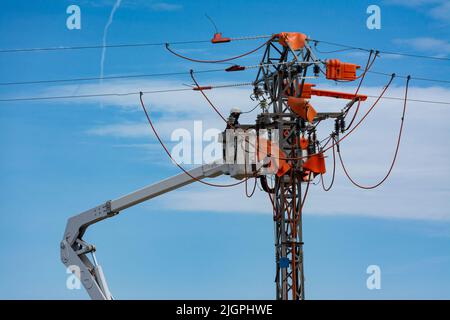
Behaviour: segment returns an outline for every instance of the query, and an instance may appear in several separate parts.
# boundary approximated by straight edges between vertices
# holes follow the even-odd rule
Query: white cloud
[[[450,21],[450,2],[448,1],[446,1],[431,9],[429,12],[430,15],[435,18],[444,21]]]
[[[106,136],[121,137],[132,138],[141,137],[149,134],[149,129],[147,123],[120,123],[118,124],[108,124],[95,127],[91,129],[87,130],[86,134],[87,133],[91,135],[102,136]]]
[[[399,45],[411,47],[416,50],[424,52],[431,52],[437,54],[444,55],[444,56],[450,53],[450,44],[447,40],[443,40],[429,37],[416,37],[418,38],[402,39],[397,39],[393,42]]]
[[[124,121],[126,122],[119,123],[99,125],[86,131],[87,134],[99,136],[109,136],[121,138],[136,138],[149,137],[153,136],[151,128],[147,122],[132,122]],[[184,128],[192,131],[193,123],[194,120],[179,120],[157,119],[159,120],[154,120],[159,134],[164,138],[169,138],[173,130],[180,128]]]

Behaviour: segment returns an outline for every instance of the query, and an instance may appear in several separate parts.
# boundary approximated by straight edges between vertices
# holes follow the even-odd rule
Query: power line
[[[408,98],[407,101],[411,102],[426,103],[435,104],[450,105],[450,101],[440,101],[430,100],[412,99]],[[399,100],[403,101],[404,99],[405,98],[395,97],[383,96],[382,99],[393,100]],[[378,96],[368,95],[368,97],[373,98],[378,98]]]
[[[36,84],[54,83],[73,82],[93,81],[100,80],[128,79],[133,78],[158,77],[180,75],[186,75],[190,73],[187,71],[183,71],[181,72],[159,73],[142,74],[132,75],[106,76],[102,77],[95,77],[73,78],[64,79],[42,80],[25,81],[11,82],[1,82],[0,86],[23,85]],[[206,70],[195,71],[197,73],[210,73],[215,72],[224,71],[224,69],[210,69]]]
[[[402,52],[387,51],[383,50],[378,50],[380,54],[395,55],[404,56],[408,57],[417,58],[428,59],[446,61],[450,61],[450,58],[444,57],[429,56],[423,55],[406,53]],[[368,52],[372,50],[365,48],[352,46],[344,44],[339,43],[320,40],[314,39],[308,39],[311,41],[315,43],[315,45],[322,43],[343,48],[357,50]]]
[[[166,76],[183,75],[187,75],[191,73],[188,71],[178,71],[180,72],[159,73],[155,73],[131,75],[125,75],[97,77],[82,77],[78,78],[56,79],[33,80],[27,81],[5,82],[0,82],[0,86],[28,85],[35,84],[59,83],[72,82],[94,81],[99,80],[129,79],[130,78],[160,77]],[[237,71],[241,71],[248,70],[258,68],[263,66],[272,65],[276,66],[285,63],[274,63],[267,63],[255,65],[239,65],[239,67],[244,68]],[[196,73],[208,73],[229,71],[231,70],[225,69],[206,69],[204,70],[196,71]],[[309,77],[302,77],[306,79]]]
[[[159,77],[181,75],[188,75],[190,71],[181,71],[177,72],[161,73],[137,74],[138,75],[128,74],[115,76],[93,77],[65,78],[67,79],[48,79],[36,80],[24,81],[0,82],[0,86],[28,85],[35,84],[61,83],[72,82],[83,82],[103,80],[130,79],[136,78]],[[412,75],[411,79],[422,81],[442,83],[450,83],[450,80],[439,79],[420,77],[413,77]],[[227,71],[224,69],[206,69],[202,70],[196,71],[196,73],[209,73],[220,72]],[[367,72],[369,73],[387,76],[391,76],[391,74],[377,71],[368,70]],[[261,65],[243,66],[245,68],[242,70],[247,70],[256,68],[264,66],[260,64]],[[401,78],[407,78],[407,76],[400,75],[396,75],[396,77]],[[273,65],[277,65],[279,63],[273,63]]]
[[[133,92],[113,93],[84,94],[76,95],[49,96],[39,96],[18,98],[14,98],[0,99],[0,102],[8,102],[31,101],[49,100],[70,99],[82,98],[103,97],[118,97],[134,95],[139,95],[141,91],[137,91]],[[167,93],[174,92],[191,91],[195,89],[196,88],[187,88],[167,89],[148,91],[142,91],[142,93],[146,94]],[[246,82],[245,83],[241,83],[229,84],[212,86],[208,89],[216,89],[236,87],[253,85],[253,82]]]
[[[154,42],[152,43],[125,43],[121,44],[99,45],[92,45],[70,46],[47,47],[35,48],[22,48],[4,49],[0,49],[0,53],[12,53],[25,52],[48,51],[54,51],[75,50],[92,49],[115,48],[139,47],[154,46],[164,46],[167,42]],[[170,44],[190,44],[203,43],[210,42],[210,40],[191,40],[193,41],[188,41],[170,42]]]
[[[417,77],[411,76],[410,79],[414,80],[431,82],[446,83],[450,83],[450,80],[436,79],[431,78]],[[390,74],[382,72],[374,71],[370,71],[370,70],[367,72],[374,74],[382,75],[386,76],[390,76]],[[401,78],[407,79],[407,76],[401,75],[396,75],[396,77]]]
[[[125,92],[123,93],[105,93],[93,94],[71,95],[54,96],[28,97],[20,98],[0,99],[0,102],[7,102],[28,101],[48,100],[67,99],[81,98],[102,97],[106,97],[111,96],[118,97],[134,95],[137,95],[141,92]],[[168,89],[164,90],[144,91],[142,92],[147,94],[160,93],[176,92],[183,91],[189,91],[193,89],[187,88],[181,88],[179,89]]]
[[[154,42],[132,43],[128,43],[104,45],[90,45],[68,46],[46,47],[22,48],[0,49],[0,53],[12,53],[27,52],[50,51],[80,50],[85,49],[119,48],[156,46],[164,46],[167,44],[171,45],[186,44],[211,43],[211,40],[193,40],[169,42]],[[428,59],[446,61],[450,61],[450,58],[444,57],[429,56],[402,52],[397,52],[385,50],[377,50],[382,54],[406,56],[408,57]],[[368,52],[370,52],[371,49],[333,42],[315,39],[310,39],[308,40],[315,43],[315,45],[322,43],[339,47],[345,48],[349,50],[358,50]],[[251,40],[266,39],[272,37],[272,35],[258,35],[256,36],[245,36],[230,38],[233,41],[240,41]],[[337,50],[334,52],[343,51],[347,51],[345,50]]]
[[[90,45],[68,46],[44,47],[26,48],[22,48],[0,49],[0,53],[11,53],[26,52],[49,51],[56,51],[75,50],[92,49],[115,48],[141,47],[156,46],[165,46],[166,44],[173,45],[190,44],[207,43],[211,43],[211,40],[188,40],[186,41],[164,42],[154,42],[132,43],[113,44],[107,45]],[[269,38],[272,36],[270,35],[260,35],[258,36],[246,36],[231,38],[232,41],[238,41],[255,40]]]
[[[0,99],[0,102],[9,102],[32,101],[46,100],[71,99],[81,98],[104,97],[120,97],[124,96],[137,95],[141,92],[136,91],[134,92],[112,93],[84,94],[78,95],[47,96],[40,96],[17,98],[12,98]],[[173,92],[192,91],[197,87],[191,88],[185,88],[167,89],[148,91],[141,91],[145,94],[168,93]],[[210,89],[216,89],[237,87],[246,86],[251,86],[254,84],[251,82],[245,82],[243,83],[228,84],[212,86],[211,85]],[[450,105],[450,101],[423,100],[419,99],[411,99],[409,97],[407,101],[414,102],[435,104]],[[384,96],[380,99],[395,100],[403,100],[403,98],[395,97]],[[373,98],[378,98],[378,96],[368,95],[368,97]]]

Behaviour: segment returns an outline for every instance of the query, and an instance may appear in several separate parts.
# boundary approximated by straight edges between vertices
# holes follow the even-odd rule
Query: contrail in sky
[[[100,74],[100,79],[101,77],[100,83],[102,83],[102,79],[104,75],[104,66],[106,51],[106,42],[108,30],[111,25],[113,21],[114,15],[116,11],[119,7],[121,3],[122,0],[116,0],[116,1],[112,9],[108,20],[106,25],[105,26],[103,34],[103,45],[101,57]]]

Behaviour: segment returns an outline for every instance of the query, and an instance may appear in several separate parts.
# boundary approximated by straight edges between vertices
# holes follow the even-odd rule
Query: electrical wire
[[[253,53],[259,50],[266,45],[271,40],[269,40],[254,49],[239,55],[223,59],[217,60],[204,60],[191,58],[180,54],[170,49],[169,44],[166,44],[166,49],[171,53],[176,56],[181,58],[192,62],[203,63],[217,63],[230,61],[238,59],[244,57]]]
[[[76,82],[93,81],[104,80],[127,79],[139,78],[154,77],[158,77],[180,75],[186,75],[190,73],[189,71],[179,71],[177,72],[159,73],[137,74],[136,75],[130,74],[120,75],[116,76],[94,77],[80,77],[76,78],[56,79],[44,79],[40,80],[0,82],[0,86],[28,85],[36,84],[57,83]],[[278,65],[286,64],[284,61],[279,63],[268,63],[256,65],[241,65],[241,67],[244,68],[237,71],[246,71],[257,68],[269,65],[277,66]],[[225,72],[229,71],[226,69],[207,69],[196,71],[196,73],[202,73]]]
[[[412,80],[421,81],[433,82],[442,83],[450,83],[450,80],[437,79],[421,77],[410,76],[411,81]],[[379,75],[390,76],[390,74],[382,72],[376,71],[371,71],[373,70],[367,72]],[[408,77],[409,76],[401,75],[397,75],[398,78],[402,78],[407,79]]]
[[[248,114],[254,111],[254,109],[255,111],[257,107],[261,105],[261,103],[259,103],[252,108],[246,111],[241,112],[241,114]]]
[[[103,80],[128,79],[152,77],[159,77],[181,75],[188,75],[190,71],[181,71],[177,72],[159,73],[137,74],[136,75],[128,74],[115,76],[95,77],[83,77],[59,79],[42,79],[26,81],[18,81],[0,82],[0,86],[30,85],[35,84],[57,83],[78,82],[83,82]],[[450,80],[439,79],[411,76],[411,80],[442,83],[450,83]],[[282,62],[278,63],[266,63],[257,65],[241,66],[245,68],[239,71],[249,70],[269,65],[277,66],[278,65],[286,64],[286,62]],[[195,71],[197,73],[210,73],[227,71],[224,69],[207,69]],[[386,76],[390,76],[391,74],[383,72],[368,70],[367,73]],[[408,76],[396,74],[397,77],[406,79]]]
[[[359,188],[368,190],[369,189],[375,189],[386,181],[390,175],[395,164],[397,159],[399,148],[401,143],[401,139],[403,130],[404,122],[407,106],[407,100],[408,90],[410,78],[408,78],[406,82],[405,91],[404,101],[402,114],[400,127],[398,135],[397,142],[393,159],[386,175],[377,183],[373,185],[369,186],[365,186],[360,184],[353,179],[350,175],[344,164],[340,150],[338,148],[338,154],[340,161],[342,167],[346,176],[351,182],[353,184]]]
[[[367,73],[372,66],[377,57],[377,53],[375,53],[373,60],[370,62],[371,57],[374,51],[370,51],[370,53],[367,62],[364,72],[360,75],[361,77],[358,86],[354,95],[356,97],[359,91]],[[355,111],[350,122],[346,127],[345,130],[347,130],[351,127],[355,120],[359,111],[361,103],[361,99],[358,99],[358,103]],[[351,108],[351,107],[346,111],[348,112]],[[345,117],[349,114],[347,113],[346,113]]]
[[[320,178],[323,190],[327,192],[330,191],[333,185],[335,180],[336,166],[335,145],[332,146],[333,163],[332,178],[330,183],[328,187],[325,187],[324,179],[323,178],[323,174],[320,174]],[[334,136],[332,138],[334,141]]]
[[[12,98],[0,99],[0,102],[10,102],[33,101],[47,100],[70,99],[82,98],[103,97],[120,97],[140,94],[140,92],[125,92],[123,93],[108,93],[88,94],[74,95],[52,96],[40,96],[17,98]],[[147,91],[141,91],[145,94],[170,93],[173,92],[192,91],[194,88],[178,88],[176,89],[170,89]],[[221,85],[211,86],[210,89],[217,89],[235,87],[246,86],[250,86],[254,84],[250,82],[245,83],[241,83]]]
[[[200,92],[209,104],[214,110],[222,119],[226,124],[230,124],[229,123],[225,117],[222,114],[211,101],[204,92],[204,91],[195,78],[193,70],[191,70],[190,73],[191,77],[194,82],[196,86],[197,91],[201,91]]]
[[[141,47],[156,46],[164,46],[167,42],[149,42],[145,43],[125,43],[121,44],[99,45],[91,45],[69,46],[48,47],[22,48],[4,49],[0,49],[0,53],[10,53],[25,52],[48,51],[56,51],[75,50],[92,49],[115,48]],[[209,43],[211,40],[189,40],[187,41],[183,41],[169,42],[170,44],[175,45],[184,44],[188,44]]]
[[[248,177],[238,182],[230,184],[223,184],[225,185],[207,182],[199,179],[193,176],[183,167],[174,159],[167,147],[162,140],[155,127],[154,126],[143,100],[143,92],[140,92],[140,100],[141,106],[144,112],[148,122],[151,127],[152,130],[157,139],[169,157],[178,168],[194,180],[203,184],[214,187],[232,187],[243,183],[247,181]]]
[[[92,49],[115,48],[141,47],[152,46],[165,46],[167,43],[173,45],[188,44],[209,43],[212,41],[204,39],[205,40],[193,40],[165,42],[154,42],[132,43],[128,43],[104,45],[90,45],[68,46],[41,47],[27,48],[18,48],[0,49],[0,53],[36,52],[41,51],[56,51],[75,50]],[[398,55],[416,58],[429,59],[445,61],[450,61],[450,58],[442,57],[430,56],[383,50],[379,50],[381,53],[391,55]],[[316,39],[309,38],[308,41],[313,42],[317,47],[317,44],[322,43],[352,50],[356,50],[369,52],[371,49],[359,47]],[[255,35],[257,36],[252,36],[230,37],[231,41],[243,41],[263,39],[271,38],[275,35]]]
[[[20,48],[0,49],[0,53],[11,53],[28,52],[51,51],[81,50],[86,49],[120,48],[137,47],[159,46],[163,46],[168,43],[172,45],[192,44],[207,43],[211,43],[211,39],[205,40],[195,40],[164,42],[154,42],[132,43],[113,44],[107,45],[90,45],[68,46],[41,47],[27,48]],[[247,36],[235,37],[229,38],[233,41],[241,41],[256,40],[273,37],[270,35],[260,35],[258,36]]]
[[[299,209],[300,214],[302,213],[304,204],[306,201],[306,199],[307,197],[310,184],[311,177],[312,173],[309,173],[308,180],[304,195],[301,203],[300,210]]]
[[[345,139],[356,130],[365,119],[376,106],[392,83],[394,78],[395,78],[395,74],[391,74],[391,78],[375,101],[372,105],[356,124],[344,135],[337,141],[333,141],[332,145],[324,149],[322,152],[324,152],[328,150],[334,146],[334,145],[338,144]]]
[[[414,58],[430,59],[435,60],[446,61],[450,61],[450,58],[444,57],[429,56],[423,55],[414,54],[399,52],[390,51],[382,50],[378,50],[380,53],[390,55],[396,55],[409,57]],[[311,41],[315,43],[315,44],[324,43],[330,45],[344,48],[357,50],[369,52],[369,51],[373,49],[370,49],[343,44],[315,39],[309,39],[309,41]]]
[[[450,102],[446,101],[425,100],[421,99],[409,99],[408,97],[407,101],[412,102],[424,103],[433,104],[450,105]],[[404,99],[405,98],[398,97],[394,97],[386,96],[388,97],[383,97],[380,99],[395,100],[399,100],[403,101]],[[377,96],[369,95],[367,95],[368,97],[373,98],[377,98]]]
[[[158,77],[180,75],[188,75],[190,71],[182,71],[180,72],[156,73],[129,75],[108,76],[102,77],[84,77],[64,79],[42,80],[23,81],[9,82],[0,82],[0,86],[24,85],[53,83],[76,82],[92,81],[103,80],[129,79],[137,78]],[[209,69],[207,70],[203,70],[195,71],[198,73],[204,73],[223,72],[225,69]]]

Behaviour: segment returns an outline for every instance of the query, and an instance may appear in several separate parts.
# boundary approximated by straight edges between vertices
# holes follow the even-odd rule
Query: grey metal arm
[[[216,164],[215,163],[198,167],[189,171],[190,176],[184,173],[179,174],[126,195],[115,200],[109,201],[94,208],[72,217],[68,220],[63,239],[60,245],[61,251],[61,260],[68,267],[78,267],[80,281],[92,299],[97,300],[109,300],[113,299],[109,289],[101,267],[97,262],[94,254],[95,250],[95,246],[86,242],[82,239],[84,234],[89,226],[108,218],[115,216],[121,211],[135,205],[204,178],[211,177],[216,177],[223,174],[229,174],[229,166],[226,164]],[[92,262],[87,255],[92,254]]]

